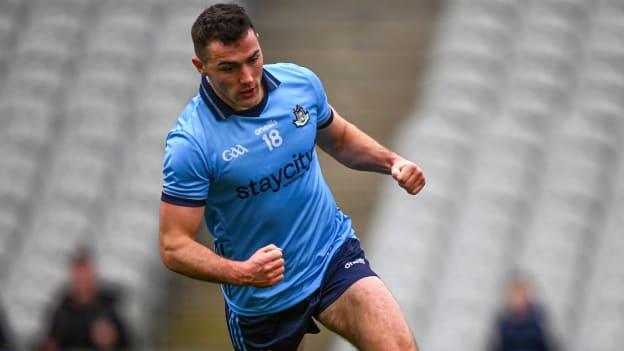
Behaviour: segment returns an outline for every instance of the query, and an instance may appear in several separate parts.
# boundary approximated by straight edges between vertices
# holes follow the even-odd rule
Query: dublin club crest
[[[298,128],[300,128],[304,126],[308,123],[309,119],[309,115],[307,111],[301,106],[297,104],[295,108],[294,107],[293,112],[295,116],[293,120],[294,125]]]

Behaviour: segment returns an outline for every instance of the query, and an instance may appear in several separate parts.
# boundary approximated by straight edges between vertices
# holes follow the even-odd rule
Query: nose
[[[253,83],[253,79],[252,70],[251,68],[245,65],[241,70],[240,79],[240,83],[246,85]]]

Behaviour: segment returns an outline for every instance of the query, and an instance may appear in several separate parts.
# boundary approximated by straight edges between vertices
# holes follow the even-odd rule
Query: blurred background
[[[323,79],[332,107],[369,134],[423,167],[429,183],[422,194],[411,198],[388,177],[352,171],[321,155],[324,173],[341,208],[351,216],[370,260],[398,300],[423,351],[506,350],[528,324],[535,333],[526,338],[543,339],[544,347],[530,350],[617,351],[624,342],[624,140],[624,0],[369,0],[299,1],[271,0],[244,2],[260,35],[266,62],[294,62],[312,69]],[[93,322],[92,342],[101,349],[113,345],[134,349],[231,350],[219,287],[179,276],[163,268],[158,251],[158,211],[164,138],[187,101],[195,94],[200,81],[191,64],[190,24],[211,1],[119,0],[0,0],[0,349],[57,349],[63,330],[74,335],[72,320]],[[325,332],[306,338],[307,350],[352,350],[350,346]],[[90,307],[78,310],[69,307],[75,299]],[[210,246],[210,235],[203,230],[197,237]]]

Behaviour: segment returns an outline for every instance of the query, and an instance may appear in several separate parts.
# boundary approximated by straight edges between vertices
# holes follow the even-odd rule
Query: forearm
[[[384,147],[376,141],[340,116],[334,109],[334,121],[326,127],[317,132],[317,144],[326,152],[341,163],[353,169],[389,174],[410,194],[415,195],[425,186],[425,178],[423,172],[415,163],[405,159],[392,151]]]
[[[341,137],[337,139],[337,143],[332,146],[331,150],[326,150],[338,161],[348,167],[356,170],[376,172],[390,175],[393,164],[402,158],[398,155],[380,144],[371,137],[352,124],[347,122],[343,127]]]
[[[173,271],[195,279],[219,283],[241,285],[246,283],[245,276],[243,272],[243,262],[230,260],[218,255],[214,251],[199,243],[187,236],[179,235],[175,239],[161,240],[161,254],[164,264]]]

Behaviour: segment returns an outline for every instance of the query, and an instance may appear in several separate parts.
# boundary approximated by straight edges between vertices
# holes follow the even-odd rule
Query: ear
[[[193,65],[200,74],[203,75],[205,74],[205,67],[202,61],[195,55],[192,58],[192,63]]]

